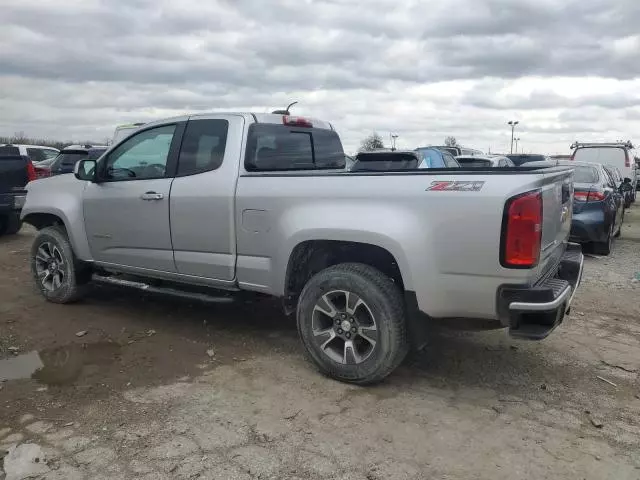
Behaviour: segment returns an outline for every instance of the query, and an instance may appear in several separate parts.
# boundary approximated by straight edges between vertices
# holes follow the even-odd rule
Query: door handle
[[[154,201],[161,200],[165,197],[162,193],[158,193],[151,191],[147,192],[146,192],[139,197],[143,200],[150,201]]]

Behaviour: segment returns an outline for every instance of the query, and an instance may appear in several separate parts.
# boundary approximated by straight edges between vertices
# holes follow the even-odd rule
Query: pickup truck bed
[[[35,178],[35,171],[29,159],[20,155],[18,148],[11,146],[0,146],[0,235],[16,233],[19,229],[21,224],[20,219],[20,212],[26,197],[26,186],[29,181]]]
[[[430,169],[392,172],[344,171],[344,155],[338,138],[330,124],[285,116],[242,114],[215,114],[184,117],[148,124],[94,162],[82,161],[76,166],[76,176],[64,175],[31,183],[22,217],[41,231],[33,246],[32,270],[45,298],[62,304],[77,299],[91,272],[114,279],[124,275],[163,284],[258,292],[282,298],[287,313],[296,313],[301,338],[316,366],[325,373],[344,381],[367,383],[382,379],[400,363],[410,341],[416,341],[425,318],[487,320],[521,338],[544,339],[562,320],[580,280],[582,254],[568,247],[573,192],[571,168]],[[164,172],[153,159],[121,168],[117,162],[130,143],[134,149],[146,138],[167,149]],[[60,271],[60,261],[81,270]],[[41,248],[56,248],[37,257]]]

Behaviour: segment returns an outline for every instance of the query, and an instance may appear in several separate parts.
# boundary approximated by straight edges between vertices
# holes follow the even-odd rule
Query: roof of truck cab
[[[57,148],[49,146],[36,145],[26,144],[0,144],[0,146],[13,146],[17,147],[34,148],[46,149],[50,150],[59,151]]]
[[[171,122],[186,121],[190,119],[205,119],[214,117],[220,115],[241,116],[248,120],[253,121],[258,123],[283,125],[283,115],[279,114],[244,112],[208,112],[206,113],[199,113],[179,116],[162,119],[147,123],[145,123],[142,127],[146,128]],[[292,118],[298,117],[303,118],[311,122],[314,128],[327,129],[334,130],[332,125],[328,122],[313,117],[302,115],[288,115]]]

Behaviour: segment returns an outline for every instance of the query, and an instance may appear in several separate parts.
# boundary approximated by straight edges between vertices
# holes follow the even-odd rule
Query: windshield
[[[444,164],[443,154],[434,148],[419,148],[415,150],[415,151],[422,155],[427,168],[445,168],[448,166]]]

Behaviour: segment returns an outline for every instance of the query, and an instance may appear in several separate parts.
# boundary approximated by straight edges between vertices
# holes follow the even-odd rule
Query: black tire
[[[82,298],[86,292],[86,285],[90,278],[90,270],[76,258],[66,233],[62,227],[52,226],[40,230],[36,236],[32,245],[30,258],[31,270],[37,288],[48,301],[62,304],[75,302]],[[58,279],[57,283],[54,278]]]
[[[625,212],[623,208],[623,210],[621,218],[620,223],[618,230],[615,235],[615,238],[619,238],[621,235]]]
[[[19,214],[11,213],[4,217],[0,218],[0,235],[12,235],[17,233],[21,229],[22,225]]]
[[[593,242],[593,250],[595,254],[607,256],[611,253],[613,240],[613,231],[614,227],[613,222],[608,233],[607,239],[603,242]]]
[[[310,279],[300,295],[297,310],[297,324],[299,333],[308,356],[321,372],[337,380],[361,385],[379,382],[401,364],[408,351],[404,302],[400,291],[393,281],[376,269],[367,265],[354,263],[343,263],[323,270]],[[347,347],[350,332],[338,329],[339,321],[343,327],[350,319],[352,323],[351,345]],[[334,316],[324,314],[318,307],[328,305],[327,298],[331,301],[334,308],[324,308],[335,312]],[[353,308],[345,308],[348,302]],[[341,304],[339,297],[345,297]]]

